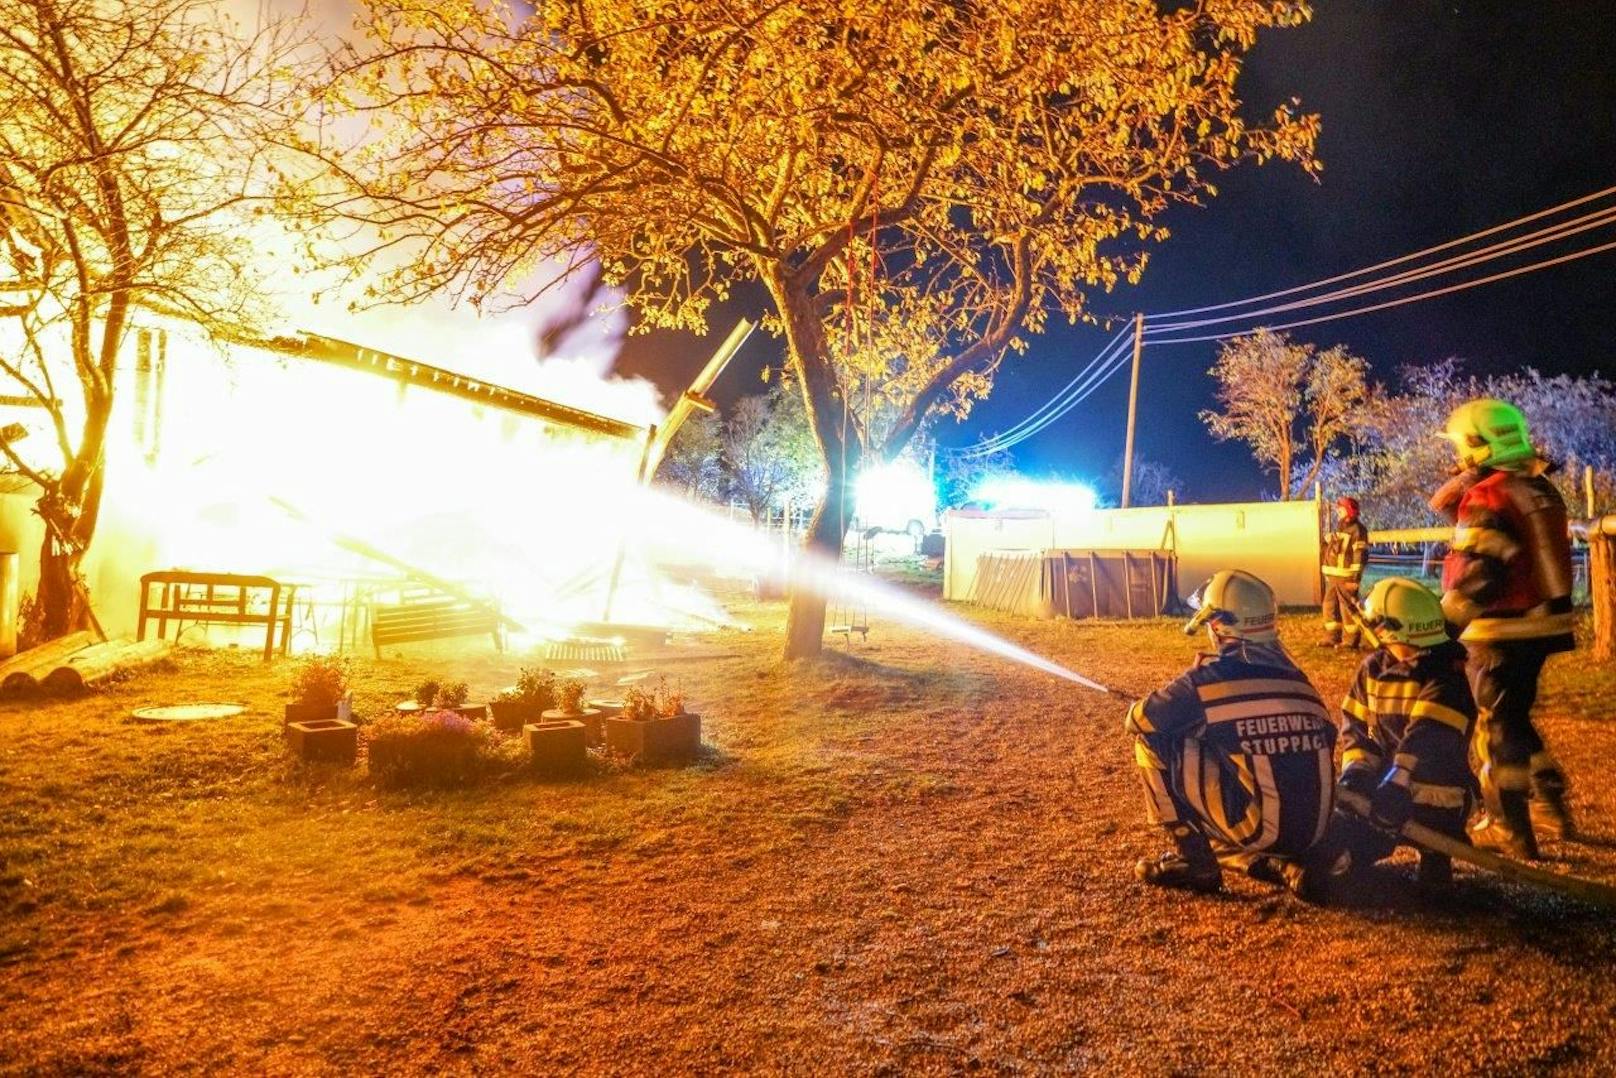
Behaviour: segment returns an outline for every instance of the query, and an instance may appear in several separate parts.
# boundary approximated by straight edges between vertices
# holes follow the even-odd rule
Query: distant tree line
[[[1616,504],[1616,386],[1600,374],[1547,376],[1530,367],[1507,375],[1480,376],[1466,371],[1461,358],[1401,368],[1393,388],[1369,381],[1367,362],[1340,345],[1322,349],[1263,329],[1225,342],[1210,373],[1216,382],[1218,407],[1200,413],[1215,438],[1244,441],[1261,467],[1280,478],[1279,498],[1310,497],[1317,482],[1331,498],[1346,493],[1358,498],[1372,527],[1422,527],[1437,522],[1426,502],[1454,467],[1452,447],[1440,436],[1449,414],[1462,402],[1478,397],[1497,397],[1521,406],[1528,418],[1536,446],[1557,466],[1551,474],[1575,516],[1586,512],[1583,470],[1594,470],[1594,513],[1609,512]]]
[[[1451,471],[1454,457],[1450,445],[1439,435],[1451,410],[1466,400],[1485,396],[1507,400],[1522,408],[1528,418],[1534,444],[1556,467],[1550,474],[1575,518],[1585,514],[1584,469],[1593,468],[1595,515],[1616,511],[1616,385],[1600,374],[1547,376],[1530,367],[1507,375],[1481,376],[1465,371],[1462,359],[1450,358],[1430,365],[1403,367],[1398,374],[1398,392],[1376,389],[1354,431],[1350,445],[1328,457],[1320,473],[1327,492],[1359,496],[1372,527],[1420,527],[1438,523],[1426,502]]]

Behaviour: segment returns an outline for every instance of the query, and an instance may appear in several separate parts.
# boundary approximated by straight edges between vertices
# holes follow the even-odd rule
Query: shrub
[[[622,717],[638,721],[645,721],[655,718],[667,718],[685,714],[685,701],[681,691],[668,686],[665,678],[659,678],[657,683],[652,689],[630,688],[625,695]]]
[[[585,686],[582,681],[574,680],[561,681],[556,691],[559,709],[568,714],[580,714],[584,710],[583,705],[585,690]]]
[[[654,695],[637,687],[626,690],[621,717],[637,721],[648,721],[656,716]]]
[[[544,711],[556,707],[557,697],[556,675],[550,670],[525,667],[520,670],[516,685],[512,688],[501,691],[495,698],[495,702],[530,704]]]
[[[413,694],[414,701],[423,709],[433,708],[449,710],[464,706],[469,695],[469,690],[466,682],[441,683],[433,679],[428,679],[416,687]]]
[[[490,741],[487,728],[452,711],[434,710],[419,714],[386,716],[369,726],[366,737],[370,774],[380,785],[392,788],[463,785],[476,780],[484,770],[486,750]]]
[[[333,655],[311,655],[301,662],[293,676],[291,688],[293,699],[298,704],[314,707],[333,707],[348,693],[349,665],[347,658]]]

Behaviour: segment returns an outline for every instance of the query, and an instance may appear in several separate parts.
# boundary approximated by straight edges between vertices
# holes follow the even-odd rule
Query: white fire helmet
[[[1390,577],[1378,581],[1364,602],[1365,623],[1380,643],[1396,642],[1417,647],[1432,647],[1448,640],[1443,612],[1438,597],[1417,581],[1404,577]]]
[[[1257,643],[1277,642],[1277,605],[1272,589],[1257,576],[1241,570],[1222,570],[1216,573],[1191,596],[1187,603],[1195,613],[1184,627],[1185,635],[1192,635],[1203,627],[1210,627],[1214,634]]]

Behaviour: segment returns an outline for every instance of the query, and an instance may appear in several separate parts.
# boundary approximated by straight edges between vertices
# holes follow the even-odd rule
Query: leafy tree
[[[1220,408],[1201,411],[1200,417],[1216,439],[1246,441],[1258,462],[1278,475],[1281,501],[1310,490],[1334,447],[1364,427],[1371,398],[1366,361],[1339,345],[1320,351],[1314,345],[1292,341],[1288,335],[1261,329],[1254,333],[1224,341],[1210,373],[1219,384],[1216,393]]]
[[[805,415],[801,397],[782,381],[777,381],[766,394],[742,397],[723,424],[721,438],[723,464],[728,477],[730,493],[744,504],[756,522],[761,522],[769,511],[780,508],[787,498],[804,498],[823,476],[814,440]]]
[[[481,0],[368,0],[370,43],[342,57],[329,99],[376,118],[368,136],[326,154],[343,180],[320,205],[417,254],[372,288],[378,302],[447,289],[480,304],[525,301],[507,286],[545,258],[578,267],[594,256],[646,325],[703,330],[708,305],[743,280],[762,283],[825,467],[827,486],[807,541],[821,555],[839,555],[853,479],[864,456],[894,460],[934,411],[962,413],[988,389],[998,364],[1055,314],[1087,318],[1089,292],[1140,276],[1146,242],[1163,238],[1162,212],[1215,194],[1214,174],[1243,160],[1296,160],[1311,169],[1318,121],[1286,104],[1249,123],[1235,85],[1260,30],[1303,22],[1309,8],[1296,0],[1206,0],[1163,8],[1134,0],[938,4],[930,0],[732,0],[578,0],[538,5],[532,14]],[[821,650],[825,598],[794,594],[787,629],[787,656]]]
[[[208,329],[232,331],[255,319],[256,284],[270,267],[255,255],[248,213],[265,181],[265,153],[289,122],[279,106],[297,79],[294,61],[301,44],[293,24],[277,23],[251,41],[238,37],[213,0],[0,0],[0,276],[8,299],[1,307],[0,383],[35,402],[49,421],[46,443],[0,441],[5,463],[40,488],[36,509],[46,524],[37,601],[44,638],[68,633],[84,620],[79,567],[94,536],[104,493],[107,434],[119,361],[136,308],[149,307],[184,317]]]
[[[712,413],[701,412],[694,415],[682,425],[671,440],[658,473],[663,481],[680,489],[689,497],[710,501],[721,501],[727,487],[721,460],[723,427],[718,417]]]

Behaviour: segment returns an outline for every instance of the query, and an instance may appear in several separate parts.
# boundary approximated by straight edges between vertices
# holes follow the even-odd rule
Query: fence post
[[[1594,635],[1593,655],[1596,661],[1605,662],[1616,660],[1616,516],[1608,515],[1588,523],[1590,601],[1593,609]]]

